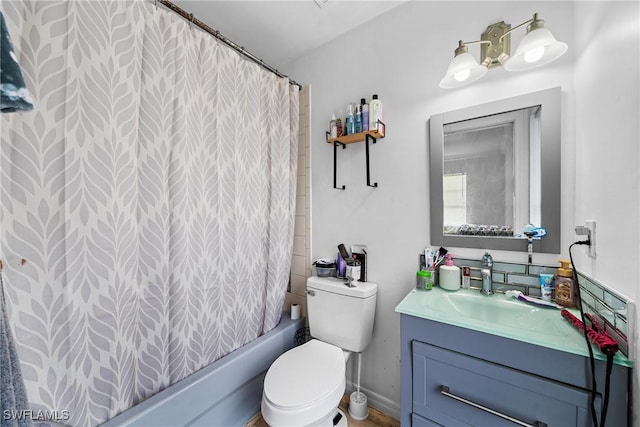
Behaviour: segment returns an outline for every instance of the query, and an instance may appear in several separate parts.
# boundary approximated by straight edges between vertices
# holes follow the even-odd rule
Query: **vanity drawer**
[[[505,416],[520,421],[520,425],[543,426],[590,426],[589,406],[590,392],[585,390],[459,353],[413,340],[412,345],[413,361],[413,393],[412,412],[436,423],[448,426],[517,426]],[[553,363],[553,360],[542,360],[538,363]]]

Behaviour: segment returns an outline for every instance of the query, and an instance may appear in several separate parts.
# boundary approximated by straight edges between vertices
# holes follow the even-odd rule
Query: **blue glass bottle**
[[[362,116],[361,112],[360,105],[356,105],[355,124],[355,133],[359,133],[363,131],[362,122]]]
[[[352,106],[350,103],[347,108],[347,116],[345,120],[345,135],[350,135],[355,133],[355,122],[353,113]]]

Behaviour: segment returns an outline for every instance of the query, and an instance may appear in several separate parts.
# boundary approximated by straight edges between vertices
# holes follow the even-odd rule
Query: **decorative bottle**
[[[341,118],[339,116],[336,120],[336,137],[340,137],[343,136],[343,132],[344,130]]]

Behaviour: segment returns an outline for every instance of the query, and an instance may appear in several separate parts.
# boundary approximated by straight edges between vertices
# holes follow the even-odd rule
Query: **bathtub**
[[[293,347],[296,331],[304,326],[303,319],[291,320],[288,313],[283,313],[282,319],[276,328],[253,341],[167,388],[139,404],[123,412],[100,426],[103,427],[129,426],[142,427],[175,427],[179,426],[236,427],[243,427],[260,409],[264,377],[269,367],[278,356]]]

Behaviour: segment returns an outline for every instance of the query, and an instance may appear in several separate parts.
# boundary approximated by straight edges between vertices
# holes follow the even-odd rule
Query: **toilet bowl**
[[[314,339],[302,345],[294,348],[281,355],[270,367],[265,378],[261,409],[264,420],[272,427],[333,426],[333,419],[336,415],[339,403],[345,391],[345,357],[342,350],[336,346]]]

